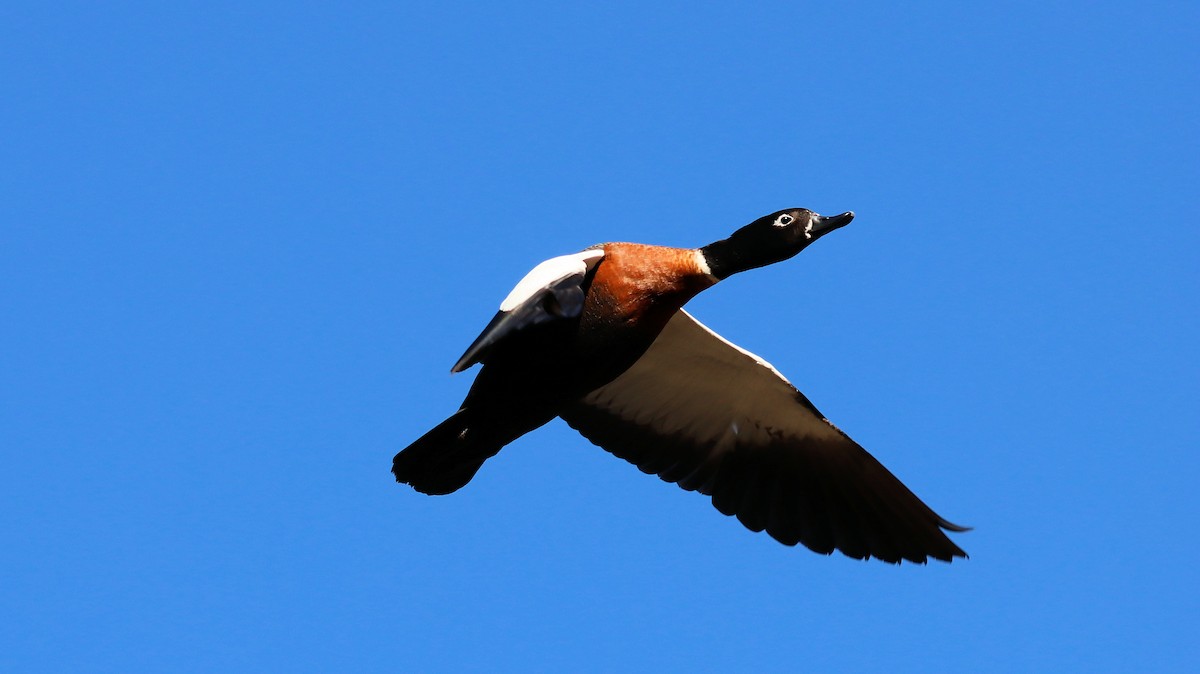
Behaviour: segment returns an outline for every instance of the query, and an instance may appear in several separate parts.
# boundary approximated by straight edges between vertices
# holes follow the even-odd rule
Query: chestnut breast
[[[605,255],[596,268],[584,305],[576,345],[578,355],[607,370],[613,378],[633,364],[650,345],[675,313],[690,299],[717,281],[699,266],[695,250],[627,243],[612,243],[604,245]]]

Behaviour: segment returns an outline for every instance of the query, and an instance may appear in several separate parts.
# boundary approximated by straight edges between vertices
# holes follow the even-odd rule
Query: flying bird
[[[483,364],[459,410],[396,455],[392,466],[395,479],[429,495],[449,494],[468,484],[486,460],[523,435],[559,416],[594,444],[660,478],[710,497],[717,510],[789,546],[801,544],[822,555],[837,550],[852,558],[925,563],[929,557],[947,562],[967,554],[944,534],[969,530],[941,518],[872,456],[833,424],[770,363],[722,338],[681,308],[699,292],[734,274],[789,259],[826,234],[852,222],[853,212],[825,217],[799,207],[762,216],[722,240],[694,249],[611,242],[545,261],[530,271],[501,303],[499,311],[451,369],[456,373]]]

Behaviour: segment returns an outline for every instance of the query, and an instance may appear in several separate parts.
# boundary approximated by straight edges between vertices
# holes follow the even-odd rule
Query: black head
[[[701,250],[713,276],[721,280],[732,274],[778,262],[792,257],[825,234],[850,223],[854,216],[852,211],[833,216],[822,216],[804,208],[793,208],[779,211],[758,219],[736,231],[728,238],[703,247]]]

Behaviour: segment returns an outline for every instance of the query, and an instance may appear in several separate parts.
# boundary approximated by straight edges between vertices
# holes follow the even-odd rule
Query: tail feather
[[[491,438],[478,427],[469,409],[461,409],[400,452],[394,457],[392,471],[398,482],[408,484],[418,491],[430,495],[443,495],[456,491],[468,483],[487,459],[497,454],[504,444]]]

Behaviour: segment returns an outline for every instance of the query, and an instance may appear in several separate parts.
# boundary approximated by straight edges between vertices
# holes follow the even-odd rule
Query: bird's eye
[[[778,217],[775,223],[776,226],[786,226],[792,223],[794,219],[791,215],[783,214]]]

